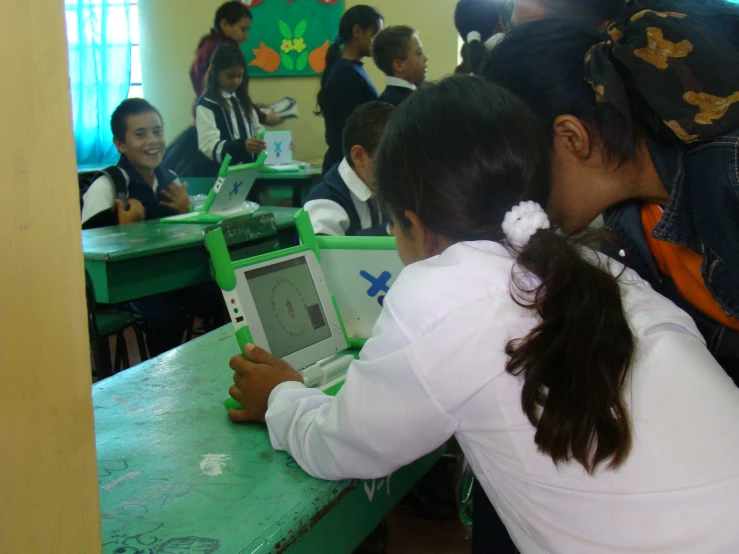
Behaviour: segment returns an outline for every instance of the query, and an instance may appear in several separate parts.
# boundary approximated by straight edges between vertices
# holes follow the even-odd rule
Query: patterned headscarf
[[[631,81],[651,109],[680,140],[687,143],[715,138],[726,134],[739,127],[739,51],[712,35],[710,29],[686,14],[643,10],[632,17],[624,24],[612,23],[607,26],[607,37],[605,41],[592,47],[585,56],[585,79],[594,89],[597,102],[608,102],[616,109],[634,132],[624,80],[616,67],[616,62],[625,68]]]

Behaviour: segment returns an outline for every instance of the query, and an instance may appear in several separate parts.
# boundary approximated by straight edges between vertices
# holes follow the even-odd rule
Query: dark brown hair
[[[206,75],[206,86],[204,95],[214,101],[223,109],[228,111],[232,108],[226,101],[220,91],[220,86],[218,80],[218,74],[223,71],[235,66],[244,67],[244,77],[240,86],[236,89],[235,94],[244,111],[245,116],[249,118],[253,108],[253,104],[248,93],[249,77],[244,56],[238,46],[232,45],[221,45],[215,51],[212,58],[210,66]]]
[[[626,16],[627,9],[625,0],[536,0],[554,17],[558,17],[575,18],[600,25],[609,20],[621,19]]]
[[[343,132],[343,151],[349,165],[353,167],[351,156],[351,150],[353,146],[360,145],[371,157],[375,156],[388,121],[393,111],[393,106],[379,101],[373,101],[358,106],[347,119]]]
[[[125,143],[127,130],[128,130],[127,123],[128,117],[150,112],[156,113],[162,121],[161,113],[151,104],[147,101],[141,98],[129,98],[120,103],[111,115],[111,130],[115,139],[122,143]]]
[[[532,200],[545,207],[550,193],[550,146],[535,116],[521,101],[502,88],[470,76],[454,76],[420,89],[394,112],[378,150],[376,175],[382,204],[402,228],[411,224],[403,214],[410,209],[429,231],[454,242],[486,240],[506,244],[516,259],[510,290],[515,301],[539,314],[540,323],[525,337],[510,341],[504,348],[510,357],[506,371],[523,377],[522,408],[536,430],[535,441],[540,451],[550,456],[555,463],[577,460],[591,474],[602,461],[615,468],[625,460],[631,448],[631,430],[627,409],[622,398],[624,381],[632,362],[636,343],[624,312],[617,278],[595,258],[586,258],[577,239],[564,236],[555,229],[539,230],[521,250],[508,245],[501,225],[507,212],[521,201]],[[533,274],[540,283],[532,289],[526,286],[526,277]]]
[[[214,23],[209,35],[203,36],[199,42],[197,49],[199,49],[211,35],[219,33],[224,33],[220,23],[225,20],[231,25],[235,24],[244,19],[253,19],[251,11],[245,5],[240,2],[230,0],[221,5],[217,10],[214,17]]]
[[[402,26],[390,26],[385,28],[377,34],[373,42],[372,53],[373,60],[378,68],[388,76],[394,76],[393,65],[395,60],[405,60],[408,58],[411,39],[418,32],[410,26],[400,25]]]

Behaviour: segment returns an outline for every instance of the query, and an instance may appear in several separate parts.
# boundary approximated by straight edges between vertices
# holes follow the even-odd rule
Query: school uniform
[[[506,372],[505,346],[510,340],[526,336],[540,321],[536,313],[515,303],[509,290],[514,261],[510,253],[499,243],[480,241],[452,245],[440,255],[405,267],[385,299],[383,311],[358,360],[350,366],[344,386],[335,399],[297,382],[279,384],[269,396],[266,421],[273,448],[288,451],[308,474],[322,479],[375,478],[386,476],[456,437],[476,476],[509,530],[519,551],[528,554],[560,553],[575,554],[641,552],[739,552],[739,527],[735,526],[739,503],[739,391],[710,355],[692,319],[627,269],[619,278],[625,313],[639,345],[622,394],[632,419],[632,451],[617,472],[600,466],[592,477],[575,461],[554,466],[551,458],[539,452],[534,440],[535,430],[521,409],[522,379]],[[617,275],[624,267],[610,260],[612,274]]]
[[[386,88],[380,96],[378,100],[396,107],[403,103],[417,88],[416,86],[409,82],[395,77],[388,76],[386,79]]]
[[[215,51],[219,46],[228,45],[239,46],[237,42],[220,32],[213,32],[204,38],[198,49],[189,73],[196,99],[199,99],[203,94],[205,90],[205,82],[208,69]],[[267,116],[260,110],[256,110],[260,123],[264,124]]]
[[[315,233],[319,235],[340,236],[348,236],[360,234],[385,236],[387,223],[376,207],[372,192],[351,167],[346,158],[330,170],[323,178],[322,182],[313,189],[307,197],[304,206],[310,217]]]
[[[161,194],[162,189],[172,183],[180,186],[180,181],[175,173],[160,166],[155,170],[153,183],[151,187],[131,164],[126,157],[122,155],[117,165],[125,179],[128,199],[136,199],[142,204],[146,212],[146,219],[156,219],[174,215],[178,213],[166,206],[162,206],[159,202],[168,200]],[[103,174],[95,180],[84,194],[81,218],[82,228],[88,229],[118,224],[118,216],[115,206],[116,188],[111,178]]]
[[[206,283],[188,288],[139,299],[129,303],[129,307],[146,319],[148,329],[147,344],[152,356],[174,348],[180,344],[188,322],[188,315],[195,315],[211,322],[215,326],[226,322],[220,289],[212,283]],[[177,175],[161,166],[155,170],[153,185],[149,185],[128,160],[125,156],[121,156],[118,165],[127,183],[128,199],[136,199],[144,206],[146,220],[176,215],[176,211],[158,203],[167,200],[160,192],[171,183],[181,185]],[[119,224],[115,206],[116,188],[110,177],[103,175],[93,182],[83,197],[83,204],[81,220],[83,229],[88,229]]]
[[[340,58],[333,66],[319,95],[319,103],[322,108],[325,124],[325,137],[328,148],[324,158],[323,173],[327,173],[335,164],[340,163],[343,157],[343,132],[346,121],[355,108],[365,103],[378,99],[378,92],[369,77],[361,61],[357,61]]]
[[[234,164],[250,163],[255,161],[256,157],[252,154],[247,152],[245,142],[247,138],[257,138],[264,129],[260,122],[255,109],[248,114],[245,113],[236,95],[220,91],[230,109],[224,109],[212,98],[204,96],[199,99],[195,110],[199,150],[210,160],[219,166],[222,162],[226,155],[230,155]]]

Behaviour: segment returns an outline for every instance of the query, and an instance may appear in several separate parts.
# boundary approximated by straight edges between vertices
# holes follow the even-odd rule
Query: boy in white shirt
[[[372,51],[375,64],[386,76],[386,90],[379,96],[379,101],[387,103],[397,107],[403,102],[425,81],[428,63],[428,59],[424,53],[421,41],[416,30],[408,26],[390,26],[380,31],[374,39]]]
[[[378,209],[374,197],[374,177],[375,155],[386,125],[393,110],[391,105],[374,101],[364,104],[355,109],[348,119],[343,132],[343,147],[345,158],[324,175],[323,181],[312,190],[307,197],[304,206],[309,215],[316,234],[332,236],[370,235],[386,235],[387,222]]]

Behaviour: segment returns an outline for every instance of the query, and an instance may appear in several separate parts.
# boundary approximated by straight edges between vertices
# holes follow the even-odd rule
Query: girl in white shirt
[[[739,553],[739,391],[710,355],[691,319],[617,262],[595,254],[557,232],[542,209],[550,193],[549,146],[533,114],[509,92],[472,77],[453,77],[419,90],[392,116],[377,157],[377,177],[380,194],[393,221],[400,256],[407,265],[386,297],[383,312],[358,361],[350,367],[344,387],[334,399],[303,385],[299,375],[282,361],[253,346],[231,360],[235,384],[229,393],[246,408],[229,414],[233,421],[266,421],[273,447],[288,451],[309,474],[326,479],[383,477],[456,437],[481,484],[522,553],[622,553],[626,552]]]
[[[217,48],[213,56],[206,78],[205,92],[196,104],[195,115],[199,150],[213,163],[216,170],[227,154],[231,156],[233,164],[239,164],[253,162],[258,154],[266,149],[266,143],[258,137],[263,129],[248,92],[248,75],[246,71],[246,61],[238,46],[232,45],[222,45]]]

